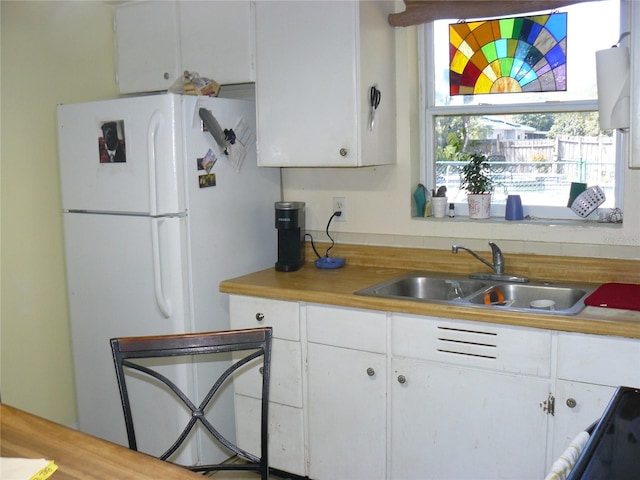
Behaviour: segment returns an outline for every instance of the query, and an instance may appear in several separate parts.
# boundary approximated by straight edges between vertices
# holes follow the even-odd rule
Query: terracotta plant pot
[[[486,219],[490,217],[491,197],[491,193],[486,193],[482,194],[468,194],[467,197],[468,202],[469,218],[474,219]]]

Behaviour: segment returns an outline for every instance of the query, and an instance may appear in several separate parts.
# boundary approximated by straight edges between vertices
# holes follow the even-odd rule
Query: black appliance
[[[275,227],[278,232],[278,257],[275,267],[277,271],[291,272],[300,269],[305,262],[305,202],[275,202]]]
[[[640,480],[640,389],[620,386],[617,390],[600,420],[597,424],[589,440],[569,475],[567,480]]]

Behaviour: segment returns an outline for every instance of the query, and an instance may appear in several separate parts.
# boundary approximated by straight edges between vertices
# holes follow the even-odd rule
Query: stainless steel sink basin
[[[524,284],[502,283],[494,285],[468,298],[471,304],[484,305],[514,309],[521,309],[543,313],[567,314],[571,315],[577,313],[584,308],[584,298],[593,290],[587,287],[583,288],[572,286],[566,286],[550,284]]]
[[[443,301],[461,299],[489,286],[489,283],[477,280],[472,280],[462,277],[438,276],[432,273],[413,272],[355,292],[358,295],[391,298],[397,298],[427,301]]]
[[[476,280],[464,277],[428,272],[412,272],[355,292],[356,295],[439,303],[449,303],[472,307],[493,308],[517,311],[524,311],[554,315],[575,315],[585,307],[584,300],[596,286],[584,285],[564,285],[548,283],[517,283]]]

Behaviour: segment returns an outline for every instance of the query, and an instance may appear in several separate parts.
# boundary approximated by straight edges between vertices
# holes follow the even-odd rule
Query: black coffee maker
[[[278,232],[278,259],[275,265],[277,271],[291,272],[300,269],[305,262],[305,202],[275,202],[275,227]]]

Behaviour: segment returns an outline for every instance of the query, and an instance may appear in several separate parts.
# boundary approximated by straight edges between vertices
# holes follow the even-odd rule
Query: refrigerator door
[[[155,95],[58,106],[58,136],[63,210],[71,210],[136,213],[151,215],[163,215],[184,211],[184,170],[182,166],[181,97],[176,94]]]
[[[277,238],[274,226],[274,203],[280,199],[280,185],[279,168],[257,168],[255,145],[255,104],[251,101],[215,98],[184,97],[185,109],[185,134],[189,230],[193,275],[195,328],[202,330],[229,328],[228,296],[219,293],[218,286],[220,281],[274,266],[277,254]],[[252,137],[244,140],[247,144],[247,154],[238,170],[232,160],[221,151],[213,137],[202,129],[202,123],[197,113],[200,107],[208,109],[224,129],[234,131],[239,138]],[[216,161],[208,173],[198,166],[210,149],[215,156]],[[245,125],[247,130],[246,136],[236,127],[239,123]],[[240,139],[231,149],[239,148]],[[212,179],[208,184],[202,177]]]
[[[229,315],[228,296],[219,292],[220,281],[274,266],[276,257],[277,238],[273,223],[274,215],[273,204],[280,199],[279,168],[258,168],[255,149],[255,104],[251,101],[214,98],[184,97],[185,145],[190,251],[193,285],[193,315],[196,331],[224,330],[229,328]],[[222,151],[211,134],[203,129],[198,112],[201,107],[209,110],[224,130],[233,130],[239,139],[230,147],[231,159]],[[217,407],[224,414],[216,416],[215,410],[210,418],[216,427],[233,439],[236,419],[233,414],[233,392],[229,387],[220,395]],[[198,396],[203,397],[211,378],[220,373],[217,366],[199,366],[197,370]],[[222,460],[228,452],[221,453],[207,437],[203,435],[200,449],[203,462],[212,463]],[[242,141],[246,143],[246,156],[238,169],[233,161]],[[215,161],[208,173],[202,164],[210,149]]]
[[[79,421],[79,427],[83,431],[123,445],[127,445],[124,422],[109,342],[112,337],[190,332],[186,249],[184,245],[186,233],[186,218],[155,218],[136,216],[72,213],[64,213],[66,243],[68,289]],[[169,446],[161,443],[156,439],[169,438],[166,432],[175,432],[185,425],[184,414],[177,404],[132,378],[133,405],[143,405],[144,409],[134,412],[139,449],[151,453],[160,453]],[[183,386],[192,384],[192,369],[188,366],[167,366]],[[170,409],[175,410],[176,415],[153,415]]]

